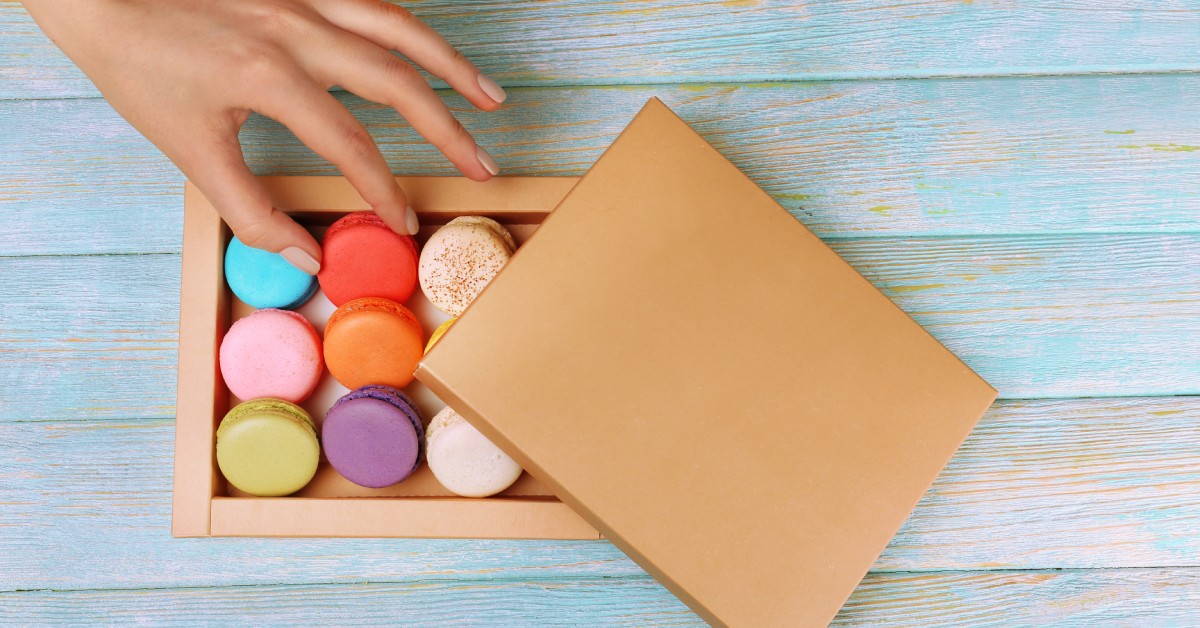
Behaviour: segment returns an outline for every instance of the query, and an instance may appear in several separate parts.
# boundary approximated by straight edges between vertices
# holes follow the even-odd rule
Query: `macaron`
[[[334,222],[325,233],[322,244],[322,262],[318,277],[320,286],[324,293],[335,306],[340,306],[351,300],[364,297],[379,297],[402,303],[408,300],[416,288],[418,255],[416,243],[412,236],[396,234],[373,212],[358,212],[349,214]]]
[[[249,247],[234,236],[227,247],[224,262],[224,270],[227,283],[236,297],[246,304],[258,309],[271,308],[294,309],[302,305],[316,292],[318,285],[317,277],[304,273],[289,263],[280,254]]]
[[[428,353],[450,327],[456,322],[457,318],[455,317],[447,320],[438,326],[430,336],[425,348],[424,353]]]
[[[413,313],[398,303],[384,298],[360,298],[348,302],[337,308],[325,324],[324,357],[330,374],[345,387],[353,389],[370,384],[379,384],[402,388],[412,381],[416,367],[423,354],[424,341],[421,326]]]
[[[440,310],[452,316],[458,316],[500,271],[516,250],[515,241],[504,227],[492,219],[475,215],[456,218],[436,231],[422,249],[419,262],[419,279],[422,290],[429,301]]]
[[[306,318],[295,312],[277,309],[264,309],[256,311],[234,323],[225,335],[219,348],[219,360],[222,377],[231,393],[244,400],[271,396],[298,404],[308,398],[318,384],[323,373],[321,340],[316,331]]]
[[[521,467],[450,407],[446,407],[433,418],[426,432],[426,456],[430,467],[437,480],[448,490],[465,497],[485,497],[501,492],[513,484],[523,472]]]
[[[350,392],[336,401],[328,411],[321,427],[321,440],[326,457],[337,472],[355,484],[370,488],[383,488],[403,481],[418,468],[423,447],[423,430],[421,420],[413,402],[401,391],[389,386],[369,385]]]
[[[320,448],[313,420],[302,408],[284,400],[266,398],[244,402],[231,409],[221,421],[216,434],[216,454],[218,465],[224,477],[236,488],[252,495],[267,497],[288,495],[302,489],[313,477],[319,464]]]

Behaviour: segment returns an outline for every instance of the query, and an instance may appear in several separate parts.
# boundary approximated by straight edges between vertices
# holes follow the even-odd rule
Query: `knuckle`
[[[256,218],[239,225],[236,230],[236,234],[241,242],[250,247],[255,248],[266,249],[271,239],[271,232],[268,219],[262,218]]]
[[[363,127],[359,125],[347,125],[342,134],[348,154],[349,158],[355,162],[361,162],[371,158],[377,149],[373,139],[368,131]]]
[[[275,45],[261,41],[244,40],[232,42],[225,48],[225,68],[234,68],[234,75],[239,78],[238,84],[261,89],[264,83],[277,84],[286,67],[280,57],[280,51]]]
[[[405,26],[419,21],[417,17],[400,5],[394,4],[386,0],[379,1],[379,8],[383,19],[397,26]]]
[[[304,13],[297,4],[285,2],[257,2],[247,7],[250,22],[259,32],[275,37],[291,35],[303,31],[309,23],[309,16]]]
[[[413,81],[421,79],[415,68],[405,60],[393,54],[389,53],[384,64],[383,70],[385,77],[389,84],[395,86],[399,89],[407,89],[406,86],[411,85]]]
[[[457,119],[451,118],[451,122],[446,127],[432,142],[436,148],[444,152],[448,150],[452,147],[459,144],[473,141],[469,133]]]

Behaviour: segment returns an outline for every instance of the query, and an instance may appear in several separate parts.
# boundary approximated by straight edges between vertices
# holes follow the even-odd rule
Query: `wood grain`
[[[94,421],[0,422],[0,531],[0,589],[126,588],[332,582],[589,578],[640,575],[642,571],[607,542],[546,542],[314,539],[170,539],[169,530],[173,427],[171,420]],[[1200,397],[1001,402],[989,411],[876,564],[875,571],[1200,566],[1200,466],[1194,463],[1200,444]]]
[[[1030,572],[1022,571],[988,573],[870,574],[846,604],[832,626],[962,626],[966,627],[1057,626],[1185,626],[1200,623],[1200,570],[1179,568],[1158,569],[1078,570]]]
[[[507,87],[512,97],[501,112],[481,114],[444,92],[456,113],[511,174],[582,174],[648,97],[658,96],[1008,397],[987,414],[844,608],[834,625],[1195,625],[1200,618],[1200,397],[1104,398],[1115,395],[1200,394],[1200,106],[1200,8],[1185,0],[1045,0],[770,2],[425,0],[408,5]],[[0,623],[294,624],[423,623],[698,625],[697,618],[607,542],[175,539],[169,536],[182,178],[156,150],[118,117],[13,0],[0,2],[0,390]],[[341,93],[337,95],[372,131],[394,170],[408,174],[454,174],[446,163],[388,110]],[[275,123],[254,117],[242,135],[253,170],[267,175],[335,173]]]
[[[1195,35],[1200,27],[1200,9],[1186,0],[1122,0],[1115,2],[1024,0],[1018,3],[905,0],[885,3],[863,0],[789,2],[649,0],[635,2],[578,0],[510,1],[435,0],[402,3],[442,33],[481,68],[507,85],[615,84],[1041,74],[1196,71],[1199,67]],[[96,95],[90,83],[36,28],[14,0],[3,0],[0,11],[0,98],[63,98]]]
[[[398,625],[431,624],[661,626],[705,626],[701,621],[652,579],[627,577],[616,579],[409,583],[356,583],[179,589],[40,591],[0,594],[0,607],[6,611],[6,620],[19,624],[68,623],[142,624],[183,626],[253,623],[257,625]],[[1107,570],[1032,572],[903,574],[870,574],[835,619],[832,626],[1097,626],[1102,625],[1179,626],[1200,623],[1200,569],[1169,568],[1152,570]]]
[[[1200,108],[1200,76],[821,83],[809,85],[516,89],[503,110],[490,114],[475,113],[454,97],[455,109],[510,175],[576,175],[584,173],[648,98],[657,95],[810,228],[824,237],[879,237],[1003,234],[1200,231],[1200,129],[1191,119]],[[172,165],[100,100],[0,102],[0,194],[2,255],[179,252],[183,181]],[[345,95],[343,99],[370,129],[395,170],[407,174],[454,175],[450,165],[389,110]],[[335,170],[274,123],[255,117],[242,134],[252,168],[260,174],[337,174]]]
[[[164,420],[4,423],[0,428],[5,453],[0,468],[0,590],[146,587],[396,580],[419,582],[450,579],[543,578],[640,575],[644,573],[606,541],[554,542],[404,539],[301,539],[171,538],[170,528],[173,422]]]

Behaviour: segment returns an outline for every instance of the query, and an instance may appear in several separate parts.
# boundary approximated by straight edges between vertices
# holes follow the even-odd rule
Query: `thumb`
[[[188,155],[177,163],[183,172],[207,198],[241,242],[248,246],[278,253],[291,264],[307,274],[316,275],[320,269],[321,248],[314,236],[286,214],[273,206],[269,197],[246,165],[236,136],[194,146]]]

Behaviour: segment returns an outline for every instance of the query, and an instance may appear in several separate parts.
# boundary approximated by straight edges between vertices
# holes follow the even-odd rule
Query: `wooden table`
[[[1200,408],[1200,332],[1200,75],[1200,7],[1185,0],[1101,2],[1067,0],[891,2],[460,2],[433,0],[411,6],[509,89],[510,99],[499,113],[480,114],[449,93],[454,110],[511,175],[576,175],[584,172],[649,96],[659,96],[901,306],[1000,390],[1001,395],[838,617],[837,624],[1187,624],[1200,622]],[[0,538],[0,621],[387,623],[395,622],[693,624],[698,618],[607,542],[172,539],[169,530],[183,180],[164,157],[119,118],[11,0],[0,1]],[[343,94],[338,97],[369,126],[397,173],[452,174],[449,165],[387,109]],[[242,135],[254,171],[274,174],[335,173],[275,123],[254,118]]]

